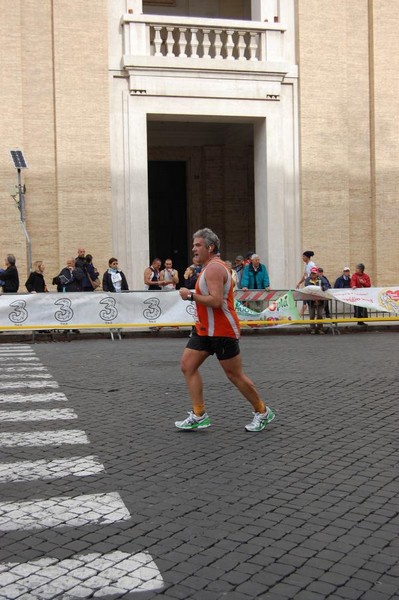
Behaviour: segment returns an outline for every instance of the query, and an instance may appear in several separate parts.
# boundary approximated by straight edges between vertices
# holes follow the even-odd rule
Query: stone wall
[[[364,262],[375,286],[398,282],[399,240],[397,233],[399,222],[398,205],[399,141],[397,116],[399,111],[398,86],[399,59],[395,34],[399,26],[399,7],[388,0],[346,2],[341,0],[332,3],[327,0],[298,0],[298,39],[300,74],[301,181],[303,249],[312,249],[315,253],[315,259],[332,279],[347,264],[353,269],[358,262]]]
[[[59,0],[30,0],[7,2],[1,2],[0,38],[2,60],[0,105],[1,109],[0,163],[2,216],[1,255],[11,252],[16,255],[22,283],[20,291],[24,291],[27,270],[25,240],[19,221],[19,213],[9,195],[16,183],[16,172],[7,155],[9,149],[22,148],[29,167],[23,174],[27,190],[26,195],[27,227],[32,241],[32,260],[44,259],[46,266],[46,277],[48,284],[69,256],[76,256],[77,247],[82,245],[93,254],[100,270],[105,268],[112,249],[110,215],[109,116],[107,64],[107,1],[89,2],[79,0],[69,3]]]

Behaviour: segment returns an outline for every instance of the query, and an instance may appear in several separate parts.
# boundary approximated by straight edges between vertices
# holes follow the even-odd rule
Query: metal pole
[[[24,188],[22,184],[21,177],[21,169],[19,168],[17,169],[18,177],[18,197],[19,195],[18,207],[20,212],[20,216],[21,224],[24,234],[26,238],[27,248],[27,258],[29,273],[32,271],[31,241],[26,227],[25,201]]]

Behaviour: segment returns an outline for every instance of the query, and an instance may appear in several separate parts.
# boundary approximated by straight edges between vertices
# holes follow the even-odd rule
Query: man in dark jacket
[[[1,277],[2,282],[3,280],[3,285],[2,285],[4,293],[14,293],[18,292],[19,286],[19,278],[18,271],[15,264],[16,262],[15,256],[11,254],[6,255],[5,263],[6,269],[2,272]]]
[[[53,278],[53,285],[57,285],[57,292],[77,292],[82,291],[82,282],[84,277],[84,273],[82,269],[75,266],[75,258],[68,258],[66,266],[61,271],[57,276]]]
[[[344,267],[342,275],[337,278],[334,285],[334,288],[342,289],[343,288],[350,288],[351,286],[351,281],[350,268],[348,267]]]
[[[86,256],[85,249],[83,248],[78,248],[78,255],[75,259],[75,266],[78,268],[82,269],[83,271],[85,270],[86,262]]]

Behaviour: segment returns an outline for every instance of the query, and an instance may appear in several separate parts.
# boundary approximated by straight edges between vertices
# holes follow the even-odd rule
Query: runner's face
[[[204,238],[194,238],[192,251],[193,253],[193,257],[198,260],[199,264],[203,264],[209,259],[210,255],[210,249],[206,247]]]

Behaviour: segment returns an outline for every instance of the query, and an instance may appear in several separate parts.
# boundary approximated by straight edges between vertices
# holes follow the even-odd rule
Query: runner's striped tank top
[[[196,304],[197,314],[196,331],[198,335],[202,336],[240,338],[240,329],[238,317],[234,309],[233,284],[231,274],[222,260],[218,259],[212,259],[212,264],[220,264],[227,271],[227,279],[223,288],[223,304],[221,308],[214,308],[203,305],[199,303]],[[209,293],[205,277],[206,270],[209,264],[201,271],[196,283],[195,293],[199,295],[208,295]]]

